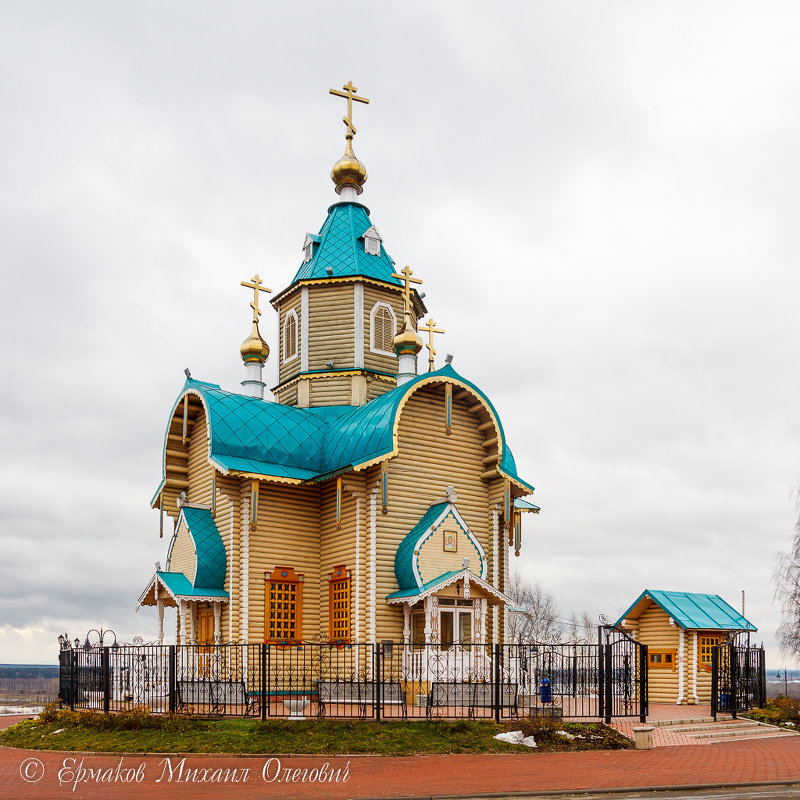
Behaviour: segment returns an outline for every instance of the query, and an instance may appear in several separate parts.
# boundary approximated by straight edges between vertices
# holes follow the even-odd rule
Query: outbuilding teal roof
[[[341,202],[328,208],[328,215],[317,237],[310,237],[315,241],[312,258],[301,265],[292,282],[342,277],[361,276],[400,286],[403,282],[391,276],[396,267],[380,242],[380,255],[370,255],[365,252],[362,236],[372,225],[367,207],[351,202]],[[332,269],[332,274],[328,275],[327,268]]]
[[[661,608],[683,629],[704,630],[723,630],[756,631],[757,629],[718,595],[656,590],[645,590],[615,624],[619,627],[626,618],[635,619],[649,606],[648,599]]]
[[[226,551],[210,510],[183,506],[181,513],[194,543],[197,561],[195,576],[193,583],[193,587],[203,587],[204,591],[209,588],[220,589],[224,587],[226,572]]]
[[[362,406],[339,406],[300,408],[224,391],[218,385],[188,379],[173,408],[173,414],[185,393],[194,393],[204,401],[210,432],[210,459],[222,470],[297,481],[319,480],[380,459],[395,453],[394,422],[405,399],[421,385],[435,380],[450,380],[471,390],[486,403],[499,427],[502,452],[500,471],[532,492],[534,488],[518,476],[513,456],[506,444],[501,422],[490,401],[480,389],[457,374],[449,364],[439,370],[422,374]]]

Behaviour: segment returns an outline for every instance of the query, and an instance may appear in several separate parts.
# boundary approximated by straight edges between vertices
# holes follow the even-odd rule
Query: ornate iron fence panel
[[[711,647],[711,712],[715,720],[719,714],[731,714],[734,719],[740,713],[755,707],[762,707],[766,702],[766,684],[765,655],[763,647],[758,648],[743,644],[737,644],[735,639]]]
[[[140,643],[106,646],[65,647],[60,654],[60,699],[70,707],[109,712],[144,706],[155,713],[186,712],[206,717],[228,716],[302,718],[310,717],[379,719],[384,718],[515,718],[521,715],[590,718],[632,715],[646,710],[646,683],[642,683],[641,665],[647,662],[640,645],[622,634],[608,630],[597,645],[584,642],[523,642],[501,645],[427,643],[423,645],[386,642],[380,645],[318,641],[289,644],[205,644],[165,645]]]
[[[583,718],[599,718],[599,670],[598,645],[585,642],[544,642],[522,641],[516,644],[503,646],[499,665],[501,692],[500,715],[504,717],[516,715]]]
[[[609,625],[601,625],[598,629],[599,680],[601,686],[599,708],[599,714],[608,724],[613,717],[639,717],[641,722],[645,722],[648,711],[648,684],[647,680],[648,648],[635,640],[622,631]]]
[[[376,647],[379,680],[376,686],[375,716],[393,718],[469,718],[491,717],[493,712],[495,674],[493,664],[493,650],[491,645],[465,644],[440,645],[436,643],[421,645],[388,642]]]

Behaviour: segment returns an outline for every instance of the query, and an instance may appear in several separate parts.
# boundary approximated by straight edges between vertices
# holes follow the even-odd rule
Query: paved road
[[[579,753],[529,753],[502,755],[400,757],[210,756],[169,757],[161,755],[99,756],[49,752],[19,751],[0,747],[0,800],[49,800],[66,797],[111,800],[141,796],[145,798],[185,798],[193,800],[236,800],[258,798],[320,798],[335,800],[359,798],[421,798],[434,796],[537,797],[544,793],[698,785],[800,781],[800,736],[785,738],[731,742],[709,747],[667,747],[646,751],[606,751]]]

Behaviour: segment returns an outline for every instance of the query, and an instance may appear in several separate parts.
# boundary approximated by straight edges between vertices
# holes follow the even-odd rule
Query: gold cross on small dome
[[[436,322],[431,317],[426,326],[420,326],[419,331],[427,331],[429,334],[429,340],[427,345],[426,345],[429,351],[429,372],[434,371],[434,358],[436,352],[433,346],[433,335],[436,333],[445,333],[445,330],[436,328]]]
[[[258,274],[256,274],[251,278],[251,282],[241,281],[242,286],[253,289],[254,293],[253,302],[249,303],[253,311],[253,323],[258,323],[258,318],[262,313],[259,307],[258,301],[259,295],[259,291],[269,293],[273,290],[266,287],[262,286],[263,282]]]
[[[353,86],[352,81],[347,81],[349,82],[342,87],[344,91],[330,89],[329,93],[336,96],[342,97],[347,99],[347,113],[343,120],[347,128],[346,139],[351,140],[356,133],[356,129],[352,121],[352,104],[353,100],[363,103],[368,104],[371,100],[356,95],[357,87]]]
[[[403,296],[404,300],[404,315],[408,314],[411,307],[410,284],[421,284],[424,282],[420,279],[412,278],[413,272],[409,266],[405,266],[403,270],[399,273],[392,273],[391,276],[404,281],[404,292]]]

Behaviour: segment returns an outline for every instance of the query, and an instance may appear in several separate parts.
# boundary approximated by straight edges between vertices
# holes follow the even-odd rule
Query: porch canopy
[[[456,571],[448,571],[422,585],[400,590],[385,597],[388,604],[406,603],[410,606],[431,595],[437,594],[454,585],[460,588],[460,596],[468,600],[473,592],[478,596],[486,598],[488,605],[511,604],[511,599],[487,582],[473,573],[467,568]]]
[[[175,572],[157,571],[140,597],[139,604],[152,606],[157,605],[160,599],[165,606],[172,607],[178,607],[181,601],[204,602],[220,602],[227,603],[229,599],[229,593],[223,589],[211,587],[195,587],[183,573]]]
[[[210,509],[188,505],[182,507],[170,547],[166,571],[157,571],[139,598],[139,605],[157,605],[159,601],[168,606],[179,606],[181,601],[196,602],[228,602],[230,596],[224,589],[226,574],[226,551]],[[169,567],[176,547],[182,548],[182,558],[190,554],[190,562],[184,571],[170,571]]]

